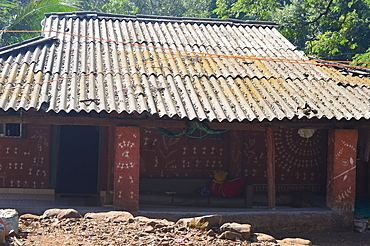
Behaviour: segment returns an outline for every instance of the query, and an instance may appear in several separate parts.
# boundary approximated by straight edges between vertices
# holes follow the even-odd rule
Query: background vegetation
[[[353,60],[363,62],[370,62],[370,0],[83,0],[79,1],[67,0],[19,0],[11,1],[0,0],[0,30],[40,30],[44,13],[51,12],[84,11],[94,11],[121,14],[140,14],[178,16],[205,17],[232,18],[274,21],[280,24],[283,35],[299,48],[309,55],[328,60]],[[8,33],[0,32],[0,46],[8,45],[17,42],[39,35],[39,33]]]

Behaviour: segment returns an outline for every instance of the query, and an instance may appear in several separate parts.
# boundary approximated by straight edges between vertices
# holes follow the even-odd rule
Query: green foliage
[[[212,1],[204,0],[99,0],[90,1],[88,0],[81,0],[80,5],[81,10],[121,14],[145,14],[152,15],[175,16],[183,16],[206,17],[210,17],[211,13],[212,6]]]
[[[248,19],[271,20],[275,12],[281,5],[281,1],[269,0],[258,0],[260,1],[252,0],[240,0],[236,1],[230,0],[217,0],[216,3],[217,7],[214,11],[217,15],[225,18],[226,17],[230,18],[231,17],[241,18]]]
[[[20,6],[19,5],[18,1],[6,1],[0,0],[0,30],[2,30],[8,25],[9,21],[9,20],[14,13],[15,9],[16,9]]]
[[[44,13],[57,12],[68,12],[76,10],[72,2],[63,1],[59,0],[31,0],[25,5],[20,5],[19,2],[13,1],[3,1],[0,3],[6,2],[6,4],[12,3],[11,5],[12,9],[8,9],[8,16],[7,24],[3,24],[1,27],[1,30],[19,30],[36,31],[41,29],[41,22],[44,18]],[[30,33],[2,32],[0,35],[0,46],[7,45],[25,40],[40,35],[40,33]]]
[[[300,49],[304,50],[307,54],[326,59],[345,60],[350,60],[354,54],[363,54],[355,57],[365,57],[368,52],[370,36],[370,0],[291,0],[281,1],[259,0],[254,1],[250,0],[216,0],[217,7],[214,11],[220,18],[228,18],[232,17],[245,19],[266,20],[274,21],[280,24],[282,34]]]
[[[366,53],[361,54],[357,54],[353,57],[353,61],[360,62],[358,63],[354,63],[350,65],[365,66],[370,67],[370,49],[369,47],[366,51]]]
[[[4,12],[8,10],[7,9],[15,8],[18,7],[18,3],[10,1],[1,0],[0,3],[0,8],[1,6],[0,12]]]
[[[107,13],[120,14],[136,14],[138,10],[134,3],[128,0],[95,0],[93,1],[80,1],[80,4],[79,9],[81,9],[87,11],[94,11]]]
[[[314,25],[312,25],[314,28],[311,39],[307,40],[305,50],[310,54],[329,59],[337,59],[350,60],[354,53],[360,53],[365,51],[369,47],[369,43],[368,39],[370,35],[368,23],[370,14],[369,9],[363,8],[367,6],[361,5],[361,1],[354,0],[356,1],[342,1],[342,5],[339,4],[330,8],[330,12]]]
[[[353,38],[351,32],[353,32],[352,28],[356,28],[352,24],[357,22],[358,17],[354,10],[353,12],[347,13],[346,16],[341,16],[337,22],[332,24],[338,30],[327,30],[322,34],[317,34],[315,39],[311,41],[307,41],[307,45],[306,49],[310,49],[310,53],[315,54],[322,57],[329,55],[329,56],[333,56],[340,52],[339,48],[344,49],[356,49],[359,45],[350,41],[354,39]]]

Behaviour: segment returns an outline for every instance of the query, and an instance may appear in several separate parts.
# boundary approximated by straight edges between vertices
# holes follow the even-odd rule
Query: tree
[[[2,30],[7,26],[9,22],[9,18],[14,14],[14,10],[18,8],[19,4],[18,1],[8,1],[0,0],[0,30]]]
[[[152,15],[175,16],[182,16],[205,17],[210,17],[212,13],[212,9],[214,8],[214,0],[211,1],[207,0],[99,0],[90,1],[88,0],[82,0],[80,8],[87,11],[94,11],[111,13],[122,14],[145,14]]]
[[[37,31],[41,29],[41,22],[44,17],[44,13],[57,12],[67,12],[74,11],[75,9],[74,3],[70,1],[54,0],[33,0],[29,1],[0,1],[0,5],[2,8],[2,14],[4,14],[0,20],[0,30],[4,31],[18,30]],[[0,46],[8,45],[13,43],[20,42],[27,39],[40,35],[39,33],[25,32],[0,32]]]
[[[266,20],[275,21],[281,25],[283,35],[293,43],[300,49],[304,50],[307,54],[326,59],[337,60],[349,60],[353,58],[363,60],[368,56],[369,49],[370,27],[369,23],[370,13],[370,0],[297,0],[283,1],[261,0],[257,1],[249,0],[217,0],[215,12],[220,18],[233,17],[247,19]]]
[[[150,1],[144,0],[132,0],[138,8],[138,13],[143,14],[157,15],[170,16],[182,16],[203,17],[209,17],[211,14],[212,1],[204,0],[148,0]]]
[[[122,14],[136,14],[138,10],[134,3],[128,0],[91,0],[93,1],[88,0],[84,0],[80,2],[79,9],[86,11],[94,11],[107,13]]]

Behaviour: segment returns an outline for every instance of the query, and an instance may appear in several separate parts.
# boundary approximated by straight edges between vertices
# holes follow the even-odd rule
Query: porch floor
[[[100,205],[99,196],[70,195],[66,195],[58,194],[54,195],[50,194],[34,194],[0,193],[0,209],[10,208],[17,210],[19,214],[31,213],[40,215],[46,210],[52,208],[73,208],[77,210],[82,214],[89,212],[108,211],[114,209],[111,207],[104,207]]]
[[[228,220],[240,221],[241,218],[246,218],[250,216],[258,215],[262,215],[266,216],[280,214],[280,215],[305,214],[313,213],[314,214],[324,214],[328,212],[333,212],[327,208],[300,208],[282,207],[278,207],[274,210],[270,210],[266,207],[252,208],[228,208],[206,207],[177,206],[172,206],[154,205],[142,204],[139,208],[138,214],[151,218],[162,218],[167,219],[173,221],[183,218],[201,216],[213,214],[217,214],[221,215]]]
[[[270,210],[266,207],[262,206],[250,208],[237,208],[215,207],[205,207],[183,206],[173,206],[155,205],[143,204],[139,206],[139,211],[144,213],[152,211],[159,213],[176,212],[182,212],[187,213],[185,212],[198,213],[207,213],[226,212],[224,213],[231,212],[244,212],[242,213],[249,212],[268,212],[270,213],[276,211],[281,211],[281,212],[285,211],[289,212],[290,211],[330,211],[329,209],[316,207],[314,208],[303,208],[281,207],[277,206],[275,210]]]
[[[76,207],[79,208],[91,208],[88,210],[99,210],[103,211],[114,210],[113,206],[102,206],[99,199],[99,196],[79,195],[68,195],[58,194],[54,195],[50,194],[18,194],[0,193],[0,208],[19,208],[27,213],[32,210],[39,209]],[[330,211],[326,208],[321,208],[317,207],[313,208],[304,208],[278,207],[274,210],[268,210],[267,207],[262,206],[250,208],[228,208],[206,207],[180,206],[150,205],[148,204],[140,204],[138,214],[144,215],[145,214],[156,214],[160,215],[169,213],[180,214],[188,214],[186,213],[197,214],[224,213],[251,212],[263,212],[270,213],[276,211],[282,212],[303,211]]]

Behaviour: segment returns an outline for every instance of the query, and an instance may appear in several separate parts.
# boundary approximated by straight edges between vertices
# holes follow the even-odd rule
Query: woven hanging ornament
[[[302,138],[306,138],[307,139],[312,137],[316,131],[316,129],[300,129],[299,128],[298,133]]]

